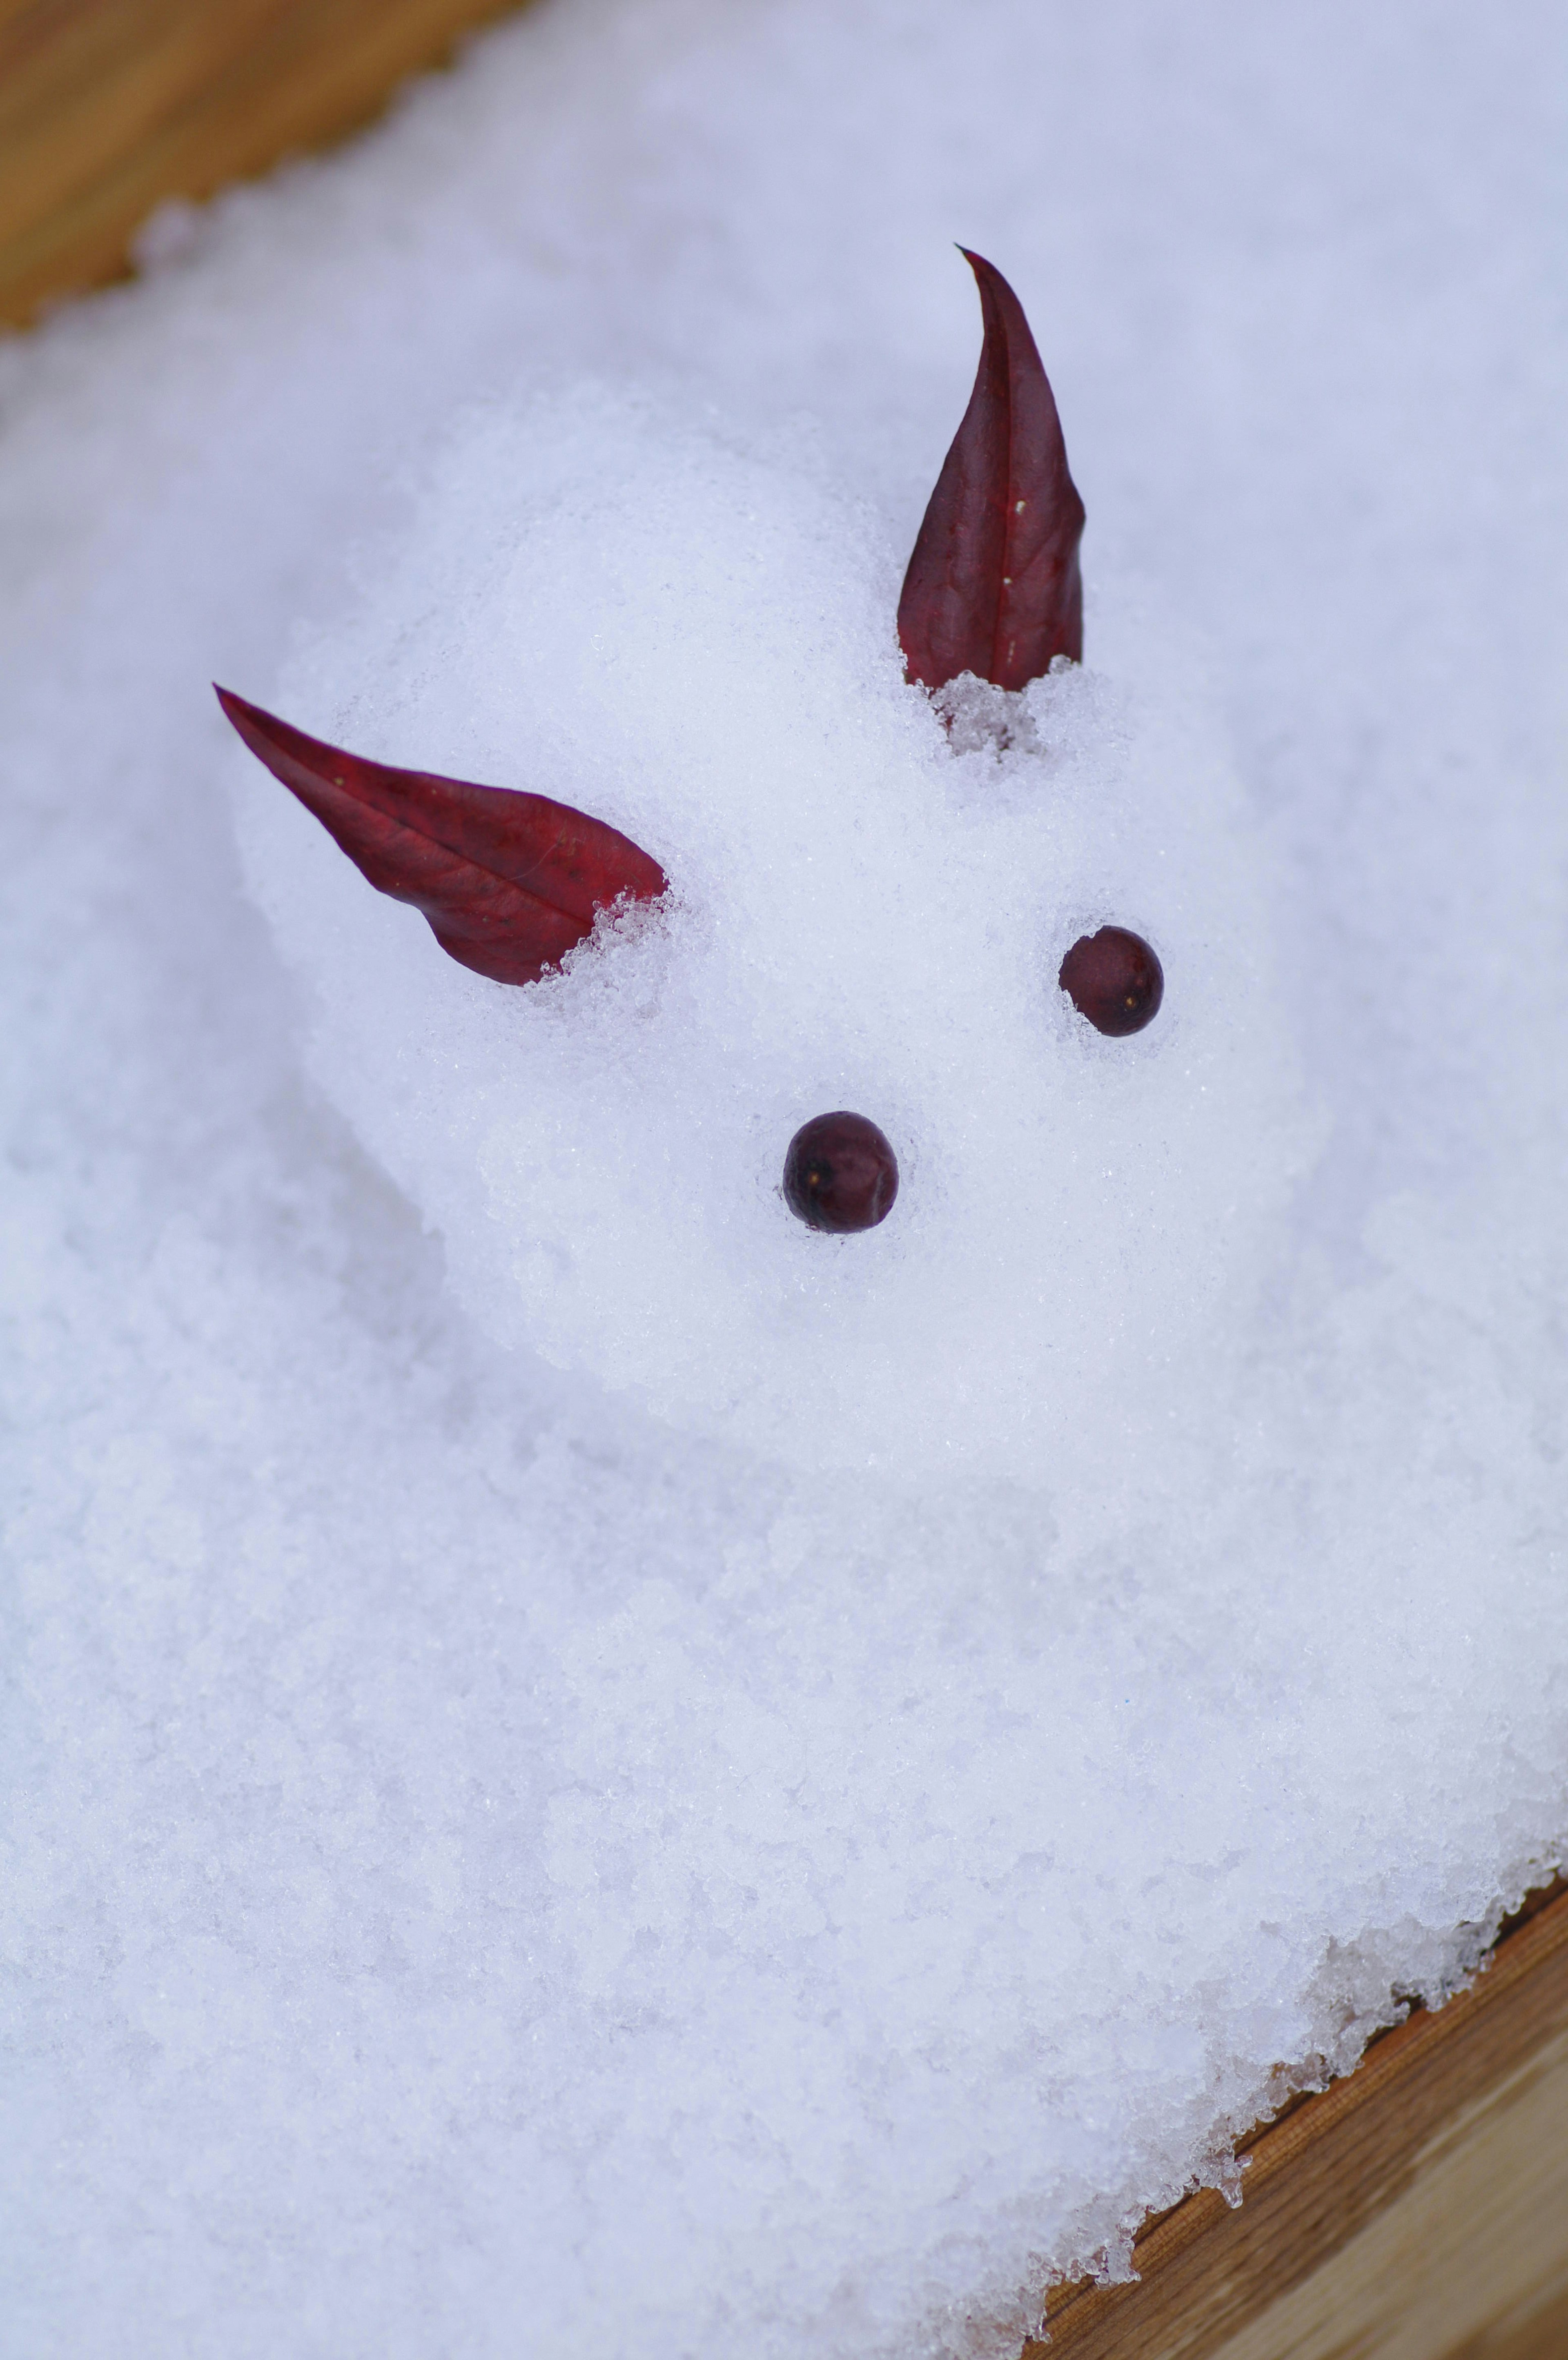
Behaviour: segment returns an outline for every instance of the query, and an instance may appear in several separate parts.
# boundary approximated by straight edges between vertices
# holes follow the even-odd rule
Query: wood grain
[[[261,171],[287,153],[323,145],[371,117],[403,77],[441,61],[458,36],[515,5],[515,0],[0,0],[0,322],[25,324],[44,302],[123,272],[133,232],[161,199],[201,199],[228,181]]]
[[[1234,2212],[1212,2191],[1201,2191],[1147,2227],[1134,2245],[1138,2284],[1059,2288],[1047,2305],[1047,2341],[1029,2344],[1025,2360],[1568,2360],[1568,1893],[1558,1891],[1500,1944],[1473,1986],[1439,2011],[1421,2011],[1375,2044],[1355,2071],[1245,2142],[1244,2204]]]

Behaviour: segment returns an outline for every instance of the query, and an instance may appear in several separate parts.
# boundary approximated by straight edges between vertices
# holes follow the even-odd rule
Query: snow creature
[[[1050,389],[1020,305],[998,271],[971,255],[985,322],[980,373],[909,561],[894,637],[886,546],[872,519],[801,470],[595,395],[471,417],[352,613],[297,654],[280,696],[321,738],[219,691],[238,734],[297,802],[248,773],[243,825],[252,880],[313,999],[313,1070],[444,1242],[453,1284],[485,1327],[689,1428],[808,1466],[1035,1481],[1102,1456],[1129,1468],[1146,1437],[1179,1419],[1191,1369],[1245,1329],[1304,1138],[1269,967],[1260,858],[1218,731],[1161,628],[1113,595],[1095,618],[1111,660],[1083,668],[1079,544],[1083,519]]]

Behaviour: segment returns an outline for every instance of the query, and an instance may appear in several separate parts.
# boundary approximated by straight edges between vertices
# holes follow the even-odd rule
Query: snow
[[[469,424],[395,552],[377,553],[350,629],[314,639],[286,672],[274,701],[328,739],[425,769],[558,791],[646,845],[674,881],[673,908],[574,954],[567,975],[525,991],[477,978],[447,959],[418,913],[371,894],[318,825],[244,754],[236,756],[255,872],[289,958],[311,977],[314,1072],[444,1240],[460,1294],[498,1338],[632,1392],[661,1417],[819,1467],[1047,1480],[1071,1456],[1085,1501],[1089,1454],[1120,1513],[1115,1461],[1177,1415],[1192,1360],[1241,1322],[1300,1154],[1250,840],[1219,729],[1186,709],[1166,625],[1102,616],[1105,672],[1046,678],[1025,698],[1039,753],[954,755],[930,700],[907,686],[890,629],[897,573],[846,512],[772,464],[579,400]],[[900,1215],[877,1234],[828,1243],[795,1219],[779,1193],[784,1149],[802,1120],[838,1106],[868,1111],[894,1138],[904,1177]],[[1149,928],[1184,984],[1168,1021],[1135,1046],[1103,1042],[1056,989],[1061,956],[1082,931],[1122,913]]]
[[[1549,226],[1562,205],[1561,28],[1541,5],[1209,9],[874,0],[556,0],[492,35],[354,149],[148,231],[146,276],[0,351],[6,808],[7,1820],[5,2350],[38,2354],[1007,2354],[1060,2270],[1124,2267],[1131,2228],[1197,2177],[1235,2189],[1230,2141],[1283,2091],[1351,2064],[1371,2028],[1469,1971],[1503,1909],[1568,1852],[1568,1590],[1563,1469],[1564,938],[1563,318]],[[1086,664],[1028,691],[1000,749],[984,697],[949,735],[900,674],[892,625],[901,568],[974,369],[978,311],[955,237],[992,257],[1030,310],[1088,508]],[[378,898],[226,733],[211,678],[368,754],[558,795],[625,829],[675,885],[524,993],[452,966],[415,913]],[[899,1203],[875,1232],[829,1240],[794,1223],[776,1190],[793,1130],[837,1105],[880,1122],[900,1155]],[[1052,988],[1062,948],[1106,921],[1156,944],[1167,1000],[1146,1034],[1102,1042]]]

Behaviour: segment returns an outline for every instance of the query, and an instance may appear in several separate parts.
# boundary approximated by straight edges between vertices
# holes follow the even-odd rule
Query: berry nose
[[[898,1167],[892,1146],[881,1130],[865,1117],[847,1110],[821,1114],[805,1124],[791,1140],[784,1165],[783,1194],[792,1211],[806,1225],[820,1231],[839,1233],[867,1229],[880,1224],[892,1209],[898,1189]]]
[[[1135,932],[1108,924],[1091,936],[1079,938],[1063,959],[1058,977],[1059,988],[1068,994],[1079,1012],[1103,1035],[1124,1037],[1137,1032],[1153,1021],[1162,1003],[1164,982],[1162,967],[1151,945]]]

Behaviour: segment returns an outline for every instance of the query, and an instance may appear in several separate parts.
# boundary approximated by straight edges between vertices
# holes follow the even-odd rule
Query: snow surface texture
[[[1121,1515],[1117,1463],[1170,1425],[1196,1355],[1235,1337],[1277,1229],[1292,1157],[1288,1033],[1267,982],[1268,924],[1220,728],[1183,712],[1182,678],[1158,627],[1102,630],[1107,679],[1069,669],[1027,696],[1015,730],[1038,745],[1001,762],[984,739],[957,759],[931,700],[905,683],[890,623],[898,589],[883,540],[772,465],[581,401],[476,422],[441,468],[408,541],[364,565],[371,586],[352,628],[290,667],[275,701],[328,738],[424,768],[559,792],[647,844],[674,883],[670,918],[611,929],[557,981],[525,990],[477,979],[445,957],[420,916],[369,892],[322,828],[238,749],[258,872],[288,951],[313,978],[317,1073],[367,1144],[443,1235],[461,1294],[500,1338],[637,1392],[661,1415],[820,1466],[1053,1480],[1070,1456],[1078,1497]],[[894,1139],[903,1172],[897,1215],[872,1234],[827,1240],[791,1215],[779,1189],[785,1146],[804,1120],[840,1105],[870,1113]],[[1121,918],[1146,931],[1179,982],[1165,1022],[1131,1043],[1103,1041],[1055,985],[1062,955],[1080,934]]]
[[[1055,2269],[1124,2259],[1142,2208],[1228,2169],[1229,2139],[1284,2088],[1347,2063],[1409,1991],[1443,1992],[1568,1837],[1568,1579],[1563,1526],[1564,614],[1562,27],[1545,6],[1212,8],[580,3],[520,20],[353,153],[153,228],[148,277],[0,353],[5,796],[9,1477],[7,1983],[0,2349],[19,2354],[622,2355],[1006,2353]],[[676,897],[521,995],[453,967],[226,739],[211,676],[370,753],[561,795],[626,828],[666,864]],[[891,625],[901,568],[974,367],[978,308],[952,238],[992,255],[1030,309],[1090,511],[1088,666],[1032,691],[1000,752],[980,710],[947,740],[899,673]],[[905,1170],[895,1215],[868,1238],[808,1237],[773,1193],[794,1124],[840,1102],[883,1123]],[[1141,927],[1166,958],[1166,1011],[1134,1042],[1088,1041],[1049,985],[1064,938],[1105,916]]]

